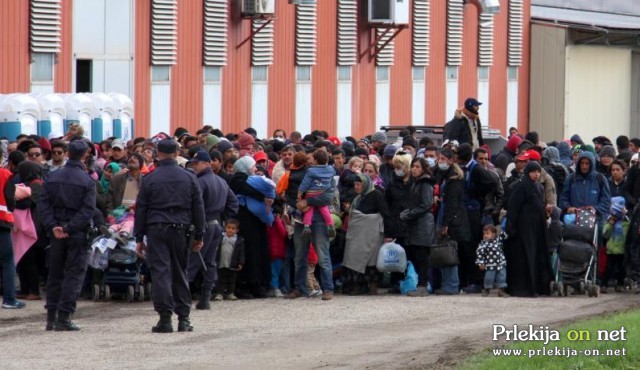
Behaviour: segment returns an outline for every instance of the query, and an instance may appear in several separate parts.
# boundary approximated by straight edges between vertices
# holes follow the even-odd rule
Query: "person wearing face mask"
[[[437,217],[437,226],[441,236],[447,236],[458,243],[459,251],[462,250],[465,244],[469,244],[471,239],[469,224],[466,210],[464,204],[464,174],[456,162],[455,156],[452,150],[448,148],[443,148],[439,155],[438,162],[438,169],[440,173],[440,188],[439,205]],[[454,295],[459,293],[459,285],[458,266],[440,268],[442,279],[441,287],[433,293],[440,295]]]
[[[412,207],[411,198],[406,195],[410,193],[413,184],[413,180],[411,176],[411,155],[405,152],[399,152],[393,157],[394,174],[391,178],[391,181],[386,185],[385,194],[385,199],[388,205],[390,214],[388,225],[385,225],[385,243],[395,239],[398,244],[406,247],[406,240],[409,231],[406,223],[400,220],[400,214],[404,211]],[[402,274],[392,274],[392,283],[394,286],[390,292],[399,294],[399,287],[394,284],[402,278]]]
[[[459,144],[468,143],[474,150],[485,144],[483,143],[482,130],[479,114],[479,109],[482,103],[473,98],[466,99],[463,107],[455,111],[454,118],[445,125],[443,136],[443,140],[457,140]]]

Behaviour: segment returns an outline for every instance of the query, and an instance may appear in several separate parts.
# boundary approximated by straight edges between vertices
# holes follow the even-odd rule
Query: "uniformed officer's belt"
[[[190,225],[186,224],[166,223],[153,223],[148,226],[148,227],[153,228],[153,227],[166,228],[170,228],[182,230],[186,230],[190,228]]]

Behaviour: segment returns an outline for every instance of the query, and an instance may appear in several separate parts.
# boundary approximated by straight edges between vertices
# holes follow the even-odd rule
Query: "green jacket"
[[[618,254],[616,255],[624,254],[624,248],[626,236],[630,225],[630,222],[626,218],[622,221],[616,221],[622,223],[622,235],[612,235],[614,230],[614,225],[610,224],[609,222],[605,223],[603,230],[603,238],[608,239],[607,244],[607,254]]]

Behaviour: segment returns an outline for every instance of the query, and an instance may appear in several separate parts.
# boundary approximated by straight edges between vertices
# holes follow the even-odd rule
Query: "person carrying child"
[[[217,263],[218,269],[218,292],[214,298],[215,301],[230,300],[234,301],[238,299],[234,294],[236,282],[236,274],[241,271],[245,262],[245,251],[244,240],[242,236],[238,235],[240,224],[238,220],[234,219],[228,219],[226,223],[220,248],[218,250],[218,259]]]
[[[333,178],[335,171],[332,167],[328,165],[328,154],[322,150],[317,150],[312,154],[315,164],[309,167],[298,189],[298,199],[317,197],[325,192],[332,186]],[[311,235],[311,227],[314,210],[317,208],[327,226],[329,238],[334,238],[336,234],[333,219],[330,212],[329,204],[318,206],[309,206],[303,210],[304,214],[303,219],[304,228],[303,235]]]
[[[603,229],[603,238],[607,240],[606,248],[607,258],[605,278],[601,283],[601,292],[606,293],[607,286],[610,279],[616,279],[616,284],[615,291],[620,293],[623,289],[625,276],[624,259],[624,254],[625,242],[630,224],[629,218],[626,215],[626,203],[624,197],[612,197],[611,202],[610,214]]]
[[[489,296],[491,290],[495,284],[498,289],[498,297],[510,297],[504,290],[507,286],[506,279],[506,259],[503,250],[503,239],[502,235],[498,236],[496,227],[490,224],[483,227],[483,239],[478,246],[477,253],[476,265],[478,265],[480,270],[484,271],[484,283],[483,296]]]

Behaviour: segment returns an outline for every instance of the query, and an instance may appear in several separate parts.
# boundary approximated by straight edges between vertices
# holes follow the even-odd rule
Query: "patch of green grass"
[[[635,310],[572,323],[558,328],[552,326],[548,329],[559,331],[560,341],[550,341],[545,345],[540,341],[512,342],[508,344],[487,349],[469,358],[459,368],[463,370],[472,370],[489,369],[493,370],[506,369],[512,370],[519,369],[524,370],[528,369],[543,370],[568,369],[572,370],[585,369],[610,369],[623,370],[640,369],[640,310]],[[598,331],[605,330],[609,331],[615,330],[619,331],[622,327],[626,328],[625,340],[614,341],[598,340]],[[587,341],[584,333],[582,341],[578,340],[572,341],[567,338],[567,334],[576,335],[572,330],[579,331],[588,331],[591,339]],[[564,355],[530,355],[544,348],[554,351],[557,346],[560,351],[564,350]],[[521,350],[521,354],[508,356],[499,355],[495,352],[503,349],[515,351]],[[607,355],[607,350],[622,352],[623,348],[626,355]],[[578,354],[574,356],[566,357],[570,351],[576,350]],[[584,351],[593,351],[591,355],[586,355]],[[507,326],[507,330],[513,330],[512,326]],[[528,329],[520,325],[519,330]],[[593,355],[596,349],[600,355]]]

